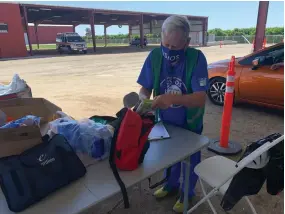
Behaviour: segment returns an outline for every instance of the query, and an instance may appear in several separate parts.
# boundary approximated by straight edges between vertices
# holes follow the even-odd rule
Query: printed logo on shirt
[[[205,78],[200,78],[199,80],[199,84],[201,87],[206,86],[207,82],[207,79]]]
[[[186,93],[187,91],[187,89],[185,85],[182,80],[176,77],[167,77],[167,78],[163,80],[160,84],[160,88],[161,87],[164,89],[164,93],[167,94],[174,94],[181,95]],[[171,108],[177,108],[181,107],[181,105],[172,105]]]

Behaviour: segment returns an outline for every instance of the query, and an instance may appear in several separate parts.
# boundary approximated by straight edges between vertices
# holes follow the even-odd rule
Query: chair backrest
[[[261,146],[248,155],[238,162],[237,162],[236,166],[238,169],[238,171],[242,170],[243,168],[248,166],[250,164],[257,158],[268,151],[270,149],[279,143],[284,140],[284,135],[283,135],[278,138],[272,141],[267,141],[269,142],[265,143]]]

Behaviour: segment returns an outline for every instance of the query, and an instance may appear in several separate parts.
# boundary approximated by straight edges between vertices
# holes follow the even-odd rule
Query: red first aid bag
[[[120,177],[117,169],[128,171],[134,170],[138,168],[143,161],[146,153],[149,148],[148,136],[151,130],[154,125],[154,115],[150,114],[143,116],[140,115],[128,108],[124,108],[116,114],[117,118],[110,123],[115,129],[110,151],[109,162],[114,175],[121,189],[123,195],[125,208],[129,208],[129,202],[127,192],[124,184]]]
[[[150,145],[148,140],[148,136],[151,130],[154,125],[155,117],[153,114],[149,114],[142,116],[132,110],[127,108],[123,108],[115,115],[118,117],[102,116],[94,116],[89,119],[96,121],[106,123],[114,127],[115,130],[110,149],[109,163],[113,173],[121,189],[124,201],[125,208],[129,208],[129,202],[127,193],[126,188],[117,170],[131,171],[137,169],[144,159],[145,155],[148,150]]]

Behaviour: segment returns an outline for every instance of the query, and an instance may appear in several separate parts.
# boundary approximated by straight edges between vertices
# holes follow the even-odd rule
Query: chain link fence
[[[254,37],[254,35],[247,35],[243,36],[217,36],[211,37],[211,42],[217,41],[215,42],[224,41],[234,41],[238,43],[238,44],[242,44],[253,43]],[[284,35],[266,35],[267,44],[276,44],[282,42],[284,38]],[[128,38],[123,38],[125,39],[107,39],[107,46],[108,44],[117,45],[129,45],[130,41]],[[152,45],[161,43],[161,38],[148,38],[148,44],[152,44]],[[103,39],[96,39],[96,44],[101,45],[99,46],[104,46],[105,42],[105,40]],[[87,42],[91,44],[93,39],[89,38],[88,37]],[[191,45],[195,45],[194,42],[195,41],[192,41]]]
[[[124,38],[126,39],[107,39],[107,45],[110,44],[127,45],[129,45],[130,41],[128,38]],[[161,43],[161,39],[159,38],[149,38],[147,40],[149,45],[150,44],[159,44]],[[105,39],[96,39],[96,44],[105,44]],[[92,39],[87,38],[89,39],[85,40],[88,42],[86,43],[92,43]]]
[[[246,35],[242,36],[215,36],[215,41],[235,41],[239,44],[243,44],[248,43],[248,42],[253,43],[254,37],[256,36],[252,35]],[[266,43],[269,44],[276,44],[282,42],[284,38],[284,35],[266,35]]]
[[[129,45],[131,41],[127,38],[123,39],[107,39],[107,45],[109,44],[128,45]],[[148,44],[154,45],[162,43],[161,42],[161,38],[147,38]],[[96,39],[96,44],[104,45],[105,43],[105,39]],[[86,38],[87,43],[92,43],[92,39],[88,38],[87,40]],[[196,45],[199,44],[197,42],[197,44],[193,41],[193,42],[190,43]]]

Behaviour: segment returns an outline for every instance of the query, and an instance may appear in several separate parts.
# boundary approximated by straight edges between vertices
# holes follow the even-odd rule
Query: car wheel
[[[68,53],[71,54],[72,52],[72,50],[70,46],[68,46]]]
[[[59,54],[62,54],[63,52],[60,46],[58,49]]]
[[[208,96],[212,103],[216,104],[217,105],[223,106],[224,104],[225,93],[226,87],[226,79],[221,77],[216,77],[210,81],[208,92],[207,91]]]
[[[87,50],[84,50],[83,53],[86,54],[87,54]]]

